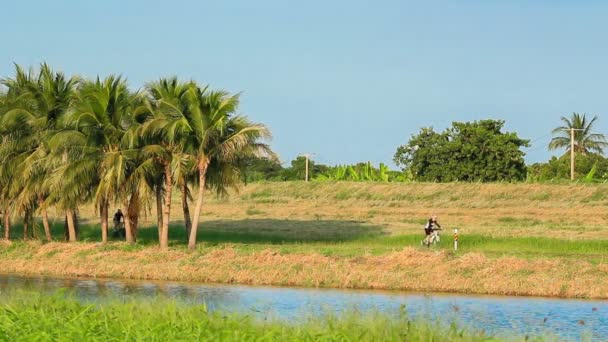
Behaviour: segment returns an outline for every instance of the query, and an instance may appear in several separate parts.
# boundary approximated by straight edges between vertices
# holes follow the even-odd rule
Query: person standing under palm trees
[[[119,237],[124,237],[126,236],[124,226],[124,216],[121,210],[122,209],[117,209],[117,210],[113,217],[113,221],[115,234]]]

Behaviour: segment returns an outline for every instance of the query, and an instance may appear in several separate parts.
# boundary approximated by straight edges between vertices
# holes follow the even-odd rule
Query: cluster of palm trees
[[[5,238],[9,237],[11,217],[23,217],[24,236],[28,236],[35,215],[41,215],[46,239],[52,239],[47,211],[51,206],[66,216],[67,241],[76,241],[78,234],[77,214],[79,206],[93,202],[100,217],[102,241],[108,241],[108,206],[115,204],[123,209],[127,242],[136,241],[139,215],[156,206],[160,248],[167,248],[172,194],[175,190],[180,192],[185,227],[189,237],[188,246],[194,249],[205,188],[222,193],[239,182],[239,158],[272,154],[265,141],[270,138],[270,132],[264,125],[251,122],[247,117],[237,114],[240,96],[198,85],[193,81],[182,82],[176,78],[164,78],[148,84],[138,92],[130,91],[124,78],[116,76],[93,80],[68,77],[43,63],[37,71],[16,66],[14,77],[2,79],[0,98],[0,206],[4,218]],[[194,211],[190,214],[191,188],[197,189]]]

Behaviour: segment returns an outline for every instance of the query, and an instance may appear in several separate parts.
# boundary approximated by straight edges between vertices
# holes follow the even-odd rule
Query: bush
[[[601,155],[589,153],[590,154],[579,154],[575,156],[575,178],[580,180],[593,181],[608,181],[608,160]],[[570,179],[570,155],[565,155],[559,158],[553,157],[546,163],[537,163],[530,166],[528,172],[528,180],[535,181],[564,180]]]
[[[395,163],[404,169],[410,171],[415,180],[424,181],[450,182],[455,181],[479,181],[483,182],[506,181],[517,181],[524,180],[526,176],[526,167],[524,159],[524,153],[520,148],[529,146],[529,142],[518,137],[516,133],[502,133],[504,121],[496,120],[483,120],[472,122],[462,123],[454,122],[451,127],[440,133],[435,132],[432,128],[423,128],[418,135],[413,136],[407,144],[399,147],[394,156]]]

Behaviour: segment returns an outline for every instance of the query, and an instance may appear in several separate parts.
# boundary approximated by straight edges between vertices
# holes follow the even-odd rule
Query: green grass
[[[275,249],[282,253],[318,253],[330,256],[359,256],[365,254],[379,255],[399,250],[409,246],[419,247],[422,234],[390,235],[386,233],[383,226],[359,221],[325,220],[297,220],[256,218],[257,212],[250,211],[251,219],[235,220],[219,220],[202,222],[197,239],[207,246],[219,246],[230,245],[241,253],[252,253],[267,249]],[[516,256],[525,258],[552,257],[581,258],[593,262],[608,262],[608,240],[594,239],[569,240],[537,237],[513,237],[477,235],[471,235],[461,232],[460,239],[459,252],[481,252],[491,257]],[[139,228],[137,245],[120,247],[139,250],[147,246],[158,245],[158,235],[156,227],[147,227]],[[175,248],[185,248],[187,239],[182,222],[175,222],[171,227],[169,237],[171,246]],[[97,242],[101,240],[101,233],[97,224],[81,224],[80,241],[89,242]],[[540,224],[538,220],[505,216],[500,218],[499,222],[508,226],[523,226],[532,227]],[[452,249],[452,236],[449,230],[442,235],[442,243],[433,249]],[[55,223],[52,227],[54,239],[63,240],[63,224]],[[18,239],[22,237],[20,223],[12,226],[12,237]],[[40,224],[35,225],[38,236],[43,237]],[[368,210],[368,215],[381,215],[376,209]]]
[[[358,256],[366,254],[379,255],[400,250],[408,246],[420,247],[421,234],[393,235],[386,234],[382,226],[374,225],[360,221],[262,219],[253,218],[241,220],[220,220],[202,222],[197,239],[207,246],[231,246],[241,253],[252,253],[267,249],[273,249],[283,253],[318,253],[330,256]],[[529,259],[543,257],[562,257],[576,259],[581,258],[593,262],[608,262],[608,240],[571,240],[536,237],[496,237],[476,234],[470,235],[461,232],[459,240],[459,253],[479,252],[491,257],[515,256]],[[157,245],[157,227],[140,227],[137,244],[130,246],[120,245],[122,249],[136,250]],[[187,239],[181,222],[175,222],[170,229],[170,245],[175,248],[185,248]],[[83,224],[80,233],[81,240],[85,242],[97,242],[102,239],[98,224]],[[539,224],[533,220],[508,217],[504,217],[499,220],[502,224],[533,226]],[[441,244],[432,248],[438,250],[452,250],[452,232],[444,232]],[[60,241],[63,237],[63,224],[54,224],[53,229],[53,236]],[[15,225],[12,230],[14,238],[20,238],[20,225]],[[10,247],[3,252],[10,253]],[[377,214],[373,209],[370,213]]]
[[[109,302],[93,304],[82,303],[61,294],[50,296],[37,293],[17,292],[0,298],[0,340],[5,341],[499,341],[482,333],[470,333],[453,325],[410,320],[404,309],[391,315],[378,313],[365,315],[354,313],[345,314],[339,317],[330,316],[311,318],[295,323],[262,320],[239,314],[210,313],[204,305],[186,305],[164,299],[149,301]]]

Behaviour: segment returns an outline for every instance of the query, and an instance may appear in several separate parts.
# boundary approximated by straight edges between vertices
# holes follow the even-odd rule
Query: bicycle
[[[124,222],[114,222],[114,225],[112,231],[112,236],[115,238],[126,238],[126,231],[124,226]]]
[[[436,245],[440,243],[440,238],[439,231],[443,229],[441,228],[432,228],[432,230],[431,234],[427,236],[421,241],[421,245],[426,245],[428,249],[432,245]]]

